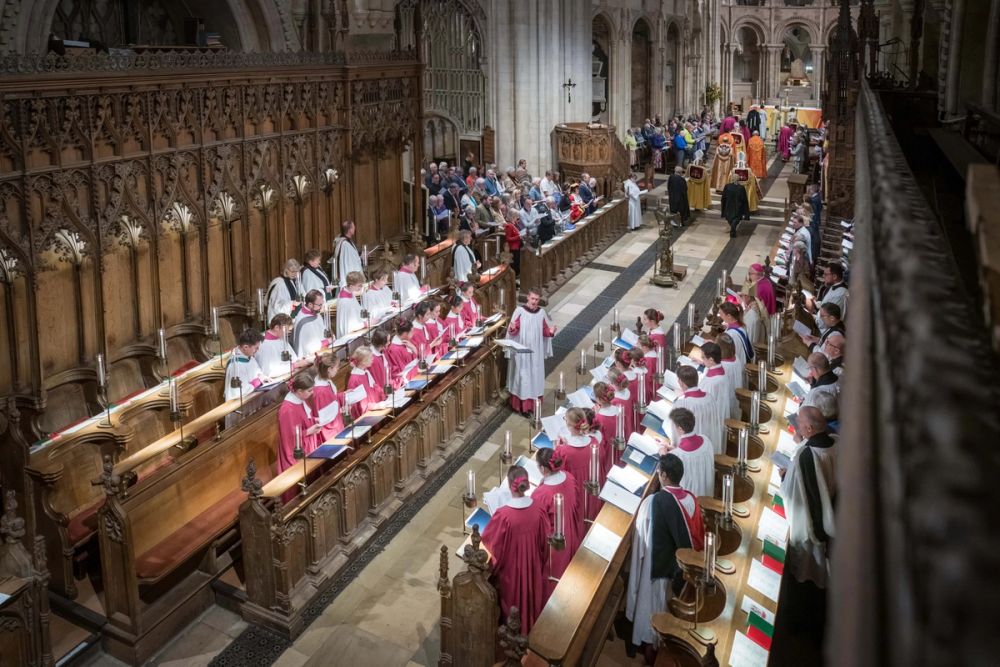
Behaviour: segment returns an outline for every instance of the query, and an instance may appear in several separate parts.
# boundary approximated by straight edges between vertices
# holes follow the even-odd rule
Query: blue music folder
[[[405,389],[413,391],[424,389],[428,384],[428,380],[411,380],[405,384]]]
[[[532,439],[532,444],[539,449],[554,449],[554,443],[543,430]]]
[[[473,526],[478,526],[480,535],[482,534],[491,518],[491,514],[487,512],[484,508],[479,507],[468,517],[465,523],[467,527],[471,530]]]
[[[308,458],[316,458],[332,460],[346,454],[351,449],[348,445],[325,444],[318,447],[308,455]]]
[[[647,411],[642,420],[641,425],[653,430],[664,437],[670,437],[665,431],[663,425],[663,421],[658,418],[651,412]]]

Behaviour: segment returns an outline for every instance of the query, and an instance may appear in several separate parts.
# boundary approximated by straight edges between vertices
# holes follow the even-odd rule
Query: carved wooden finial
[[[0,535],[7,544],[13,544],[19,542],[25,533],[25,524],[24,519],[19,517],[16,512],[17,506],[15,491],[11,489],[5,492],[4,512],[0,519]]]
[[[246,471],[246,477],[242,480],[241,489],[248,494],[251,499],[259,499],[262,495],[262,481],[256,478],[257,469],[254,458],[250,458],[247,464]]]
[[[505,657],[504,667],[515,667],[521,665],[522,658],[526,655],[528,642],[527,637],[521,634],[521,615],[517,606],[512,606],[509,611],[507,622],[498,629],[499,642]]]
[[[480,548],[481,540],[478,525],[473,525],[473,531],[470,539],[471,544],[465,546],[463,551],[462,558],[470,571],[477,571],[481,572],[488,569],[489,556],[486,551]]]
[[[103,456],[102,473],[98,478],[91,481],[91,484],[95,486],[102,485],[107,496],[117,495],[122,489],[122,480],[120,476],[114,473],[114,462],[110,455],[106,454]]]
[[[450,596],[451,588],[448,573],[448,546],[442,545],[440,550],[439,573],[439,578],[437,586],[438,591],[442,597],[446,597]]]

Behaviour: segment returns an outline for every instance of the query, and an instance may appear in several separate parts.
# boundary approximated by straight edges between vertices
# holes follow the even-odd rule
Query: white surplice
[[[289,292],[288,285],[284,276],[280,276],[271,281],[267,290],[267,297],[268,301],[267,310],[267,319],[269,324],[273,317],[280,313],[292,315],[292,300],[300,300],[303,290],[301,282],[297,279],[291,279],[295,291],[294,295]]]
[[[336,337],[339,338],[365,327],[366,323],[361,316],[362,307],[354,296],[346,297],[340,296],[337,301]]]
[[[696,449],[692,451],[685,451],[678,446],[669,452],[679,458],[683,462],[684,470],[680,486],[698,497],[705,496],[714,497],[715,471],[714,459],[716,452],[712,441],[705,436],[701,436],[702,444]]]
[[[691,411],[695,418],[695,432],[703,434],[716,447],[722,447],[718,443],[724,443],[724,433],[723,414],[718,401],[710,394],[699,389],[698,391],[690,390],[680,397],[674,403],[674,409],[684,407]],[[692,394],[704,394],[700,396]]]
[[[363,272],[363,266],[359,252],[353,241],[346,238],[340,235],[335,241],[333,258],[330,259],[335,274],[334,278],[340,288],[346,286],[346,278],[349,272]]]
[[[374,321],[381,314],[392,309],[392,291],[387,285],[382,288],[377,290],[370,287],[361,297],[361,304],[364,309],[368,310],[371,317]]]
[[[828,576],[827,548],[816,536],[812,522],[801,470],[803,452],[808,449],[811,453],[819,495],[822,519],[822,529],[832,539],[835,534],[833,503],[832,499],[836,493],[835,479],[836,445],[828,447],[799,447],[782,482],[780,491],[789,528],[787,556],[793,576],[800,582],[811,581],[821,588],[825,588]]]
[[[418,300],[422,294],[419,280],[416,274],[408,271],[398,271],[394,273],[393,282],[396,290],[400,295],[403,302],[410,302]]]
[[[261,343],[254,357],[264,374],[272,378],[288,374],[293,363],[299,359],[298,355],[288,342],[279,338],[265,338]],[[282,352],[287,350],[291,360],[285,361],[281,360]]]
[[[508,391],[520,399],[536,399],[545,393],[545,359],[552,356],[552,337],[543,337],[543,321],[551,330],[553,326],[544,309],[540,308],[537,312],[531,313],[522,306],[518,306],[512,315],[511,322],[520,321],[519,329],[517,335],[508,335],[509,338],[531,349],[530,353],[520,353],[506,352],[510,360],[508,367]]]
[[[226,401],[240,398],[241,394],[246,399],[256,388],[251,384],[255,380],[262,380],[264,375],[255,358],[244,356],[238,347],[233,349],[227,365],[224,386],[224,396]],[[234,377],[239,377],[242,386],[232,388],[231,383]]]
[[[323,317],[304,310],[301,310],[295,321],[293,331],[293,345],[299,357],[311,357],[321,349],[325,334],[325,323]]]
[[[641,191],[637,184],[631,179],[624,181],[624,190],[629,202],[628,225],[628,229],[638,229],[642,224],[642,217],[640,196]]]
[[[475,260],[476,262],[474,253],[470,247],[463,244],[457,244],[453,250],[453,270],[455,280],[460,283],[466,281],[470,272],[472,271]]]
[[[739,408],[734,386],[731,379],[725,372],[722,366],[723,375],[706,376],[699,386],[715,400],[719,409],[719,416],[722,422],[721,431],[724,438],[725,430],[724,420],[728,418],[737,418],[733,416],[738,413]],[[721,454],[725,443],[714,440],[717,449],[716,453]],[[698,429],[705,433],[709,432],[702,429]]]
[[[652,543],[651,504],[654,493],[642,500],[636,514],[627,594],[626,617],[633,622],[632,643],[638,646],[644,643],[658,645],[659,638],[651,623],[652,615],[666,610],[668,599],[670,581],[666,578],[651,579]]]
[[[323,296],[324,300],[329,300],[331,293],[326,288],[332,284],[325,272],[319,268],[306,265],[301,268],[300,275],[300,279],[303,295],[314,289],[320,292]]]

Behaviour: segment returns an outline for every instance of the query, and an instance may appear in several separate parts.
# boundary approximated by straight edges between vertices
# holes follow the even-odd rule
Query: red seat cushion
[[[238,521],[238,509],[247,496],[242,490],[236,489],[231,493],[144,553],[136,558],[136,572],[139,579],[157,580],[177,567],[190,557],[208,545]]]
[[[67,526],[69,544],[75,548],[90,538],[97,531],[97,512],[103,503],[105,498],[102,497],[89,506],[84,508],[71,518]]]

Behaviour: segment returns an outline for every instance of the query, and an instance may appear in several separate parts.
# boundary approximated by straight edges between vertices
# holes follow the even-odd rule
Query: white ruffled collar
[[[562,471],[558,471],[547,477],[543,479],[542,483],[546,485],[558,485],[563,483],[566,479],[566,473]]]
[[[564,439],[568,445],[578,448],[584,447],[590,444],[590,435],[571,435]]]
[[[516,509],[525,509],[531,506],[532,502],[532,498],[528,496],[521,497],[516,497],[507,502],[507,506]]]

